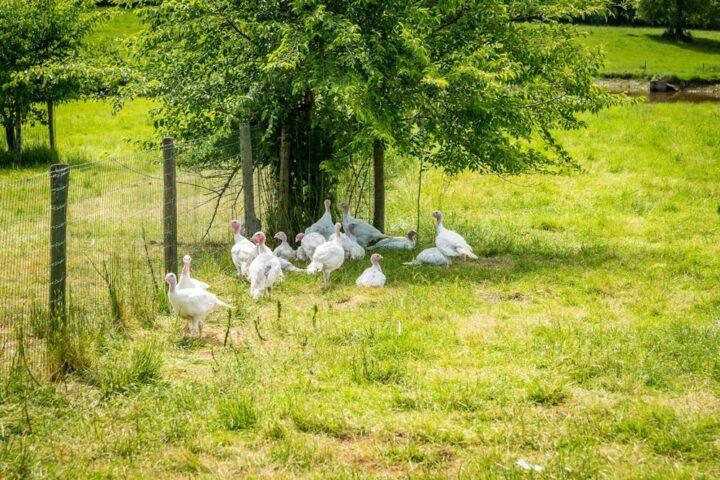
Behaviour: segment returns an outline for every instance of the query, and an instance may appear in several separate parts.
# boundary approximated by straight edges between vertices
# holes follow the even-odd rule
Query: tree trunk
[[[675,0],[675,8],[672,23],[670,30],[673,38],[677,40],[685,40],[689,38],[686,34],[684,30],[685,24],[685,0]]]
[[[22,116],[19,104],[17,105],[15,110],[14,127],[14,149],[16,161],[19,165],[22,160]]]
[[[383,143],[379,140],[375,140],[373,144],[374,189],[374,213],[373,224],[379,231],[384,231],[385,207],[385,193],[384,170],[384,157],[385,149]]]
[[[289,166],[291,151],[291,141],[289,133],[289,129],[286,122],[281,126],[280,141],[279,189],[278,194],[277,231],[282,231],[288,233],[289,219],[289,201],[290,197],[289,178]]]
[[[55,134],[55,127],[54,108],[53,99],[49,99],[47,102],[48,124],[49,140],[51,149],[54,150],[56,149]]]
[[[12,120],[9,121],[11,122],[4,125],[6,138],[7,148],[8,152],[13,152],[15,147],[15,130],[14,125]]]

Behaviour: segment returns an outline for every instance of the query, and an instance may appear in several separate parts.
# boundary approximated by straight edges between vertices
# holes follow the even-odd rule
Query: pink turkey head
[[[417,232],[413,230],[409,230],[407,234],[407,238],[411,240],[411,241],[417,236]]]
[[[165,278],[166,283],[167,282],[171,289],[174,289],[177,283],[177,279],[175,274],[173,273],[168,273]]]
[[[232,220],[230,223],[230,227],[233,233],[236,234],[238,233],[240,229],[241,223],[239,220]]]
[[[295,240],[297,242],[301,242],[304,237],[304,233],[302,232],[301,232],[296,235]]]
[[[340,206],[341,206],[342,210],[347,214],[349,214],[349,204],[346,202],[342,202]]]
[[[431,215],[437,220],[437,224],[439,224],[442,222],[443,216],[441,212],[439,211],[433,211]]]
[[[384,257],[378,253],[374,253],[371,257],[371,263],[374,265],[379,265],[379,261]]]
[[[335,233],[338,237],[340,236],[341,226],[341,222],[340,224],[339,222],[335,224]]]
[[[282,242],[287,242],[287,236],[284,231],[283,233],[281,230],[281,232],[277,232],[274,237],[274,238],[278,239]]]
[[[186,254],[183,258],[183,262],[184,264],[183,268],[182,273],[185,274],[189,273],[191,260],[192,262],[191,256],[187,255]]]
[[[257,232],[253,235],[252,240],[259,245],[264,245],[266,240],[266,237],[264,233],[260,231],[261,232]]]
[[[331,205],[331,200],[327,199],[324,201],[324,205],[326,212],[330,211]]]

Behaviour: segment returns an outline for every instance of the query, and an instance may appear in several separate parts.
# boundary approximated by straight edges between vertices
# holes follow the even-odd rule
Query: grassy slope
[[[592,27],[580,26],[580,30],[588,34],[583,43],[592,47],[602,47],[606,54],[606,63],[605,74],[613,76],[630,74],[635,77],[674,76],[682,80],[720,80],[720,31],[692,31],[695,41],[691,43],[676,43],[661,39],[662,29],[654,28],[610,27]]]
[[[245,474],[313,477],[362,475],[431,477],[450,473],[464,478],[524,476],[514,465],[520,457],[545,467],[539,478],[719,477],[720,473],[720,339],[718,282],[720,267],[717,208],[720,180],[714,161],[720,153],[715,127],[720,119],[720,109],[713,105],[654,105],[611,110],[591,119],[589,130],[564,135],[564,141],[583,164],[585,173],[568,177],[529,177],[510,180],[466,174],[452,180],[431,172],[423,185],[421,244],[428,247],[433,237],[429,210],[443,208],[449,225],[464,234],[482,257],[477,263],[436,269],[401,267],[408,254],[385,254],[388,287],[379,291],[358,290],[352,283],[367,262],[350,263],[333,275],[331,292],[320,294],[320,279],[291,274],[274,294],[283,307],[279,320],[274,302],[249,303],[245,288],[234,281],[226,246],[200,244],[193,247],[197,276],[212,283],[221,296],[238,305],[229,337],[233,349],[223,348],[225,317],[216,315],[203,342],[184,342],[171,318],[159,318],[161,329],[133,333],[143,340],[130,348],[124,341],[107,343],[102,359],[82,375],[92,385],[71,379],[67,387],[48,387],[32,395],[28,407],[33,433],[29,431],[19,396],[0,403],[4,450],[0,450],[0,471],[42,468],[57,476],[176,477],[199,474],[229,478]],[[398,232],[414,225],[413,202],[404,187],[390,193],[390,229]],[[257,319],[266,341],[259,341],[252,320]],[[163,361],[160,380],[156,379],[158,361]]]

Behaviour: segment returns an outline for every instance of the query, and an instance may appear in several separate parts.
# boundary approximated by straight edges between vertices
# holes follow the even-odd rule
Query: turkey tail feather
[[[462,255],[464,255],[472,259],[478,259],[478,257],[470,250],[465,248],[461,248],[456,251]]]

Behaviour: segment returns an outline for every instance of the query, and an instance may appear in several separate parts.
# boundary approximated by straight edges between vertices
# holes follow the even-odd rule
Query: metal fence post
[[[177,274],[178,259],[177,248],[177,201],[176,178],[176,158],[174,146],[174,142],[172,137],[163,137],[164,190],[164,253],[165,267],[166,273],[173,272]]]
[[[49,306],[51,317],[56,319],[65,317],[67,267],[66,248],[67,224],[67,206],[69,183],[69,166],[64,164],[55,164],[50,167],[50,183],[51,203],[50,226],[51,233],[50,246],[50,273],[49,296]]]
[[[253,171],[252,146],[251,133],[249,124],[245,123],[240,125],[240,150],[242,170],[244,201],[244,206],[245,236],[252,236],[260,227],[260,223],[256,216],[255,209]]]

